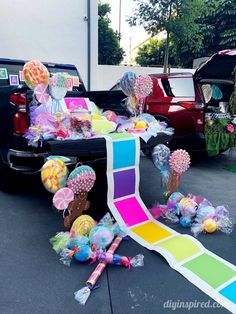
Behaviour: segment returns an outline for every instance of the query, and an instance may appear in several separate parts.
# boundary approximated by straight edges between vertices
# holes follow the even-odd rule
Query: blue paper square
[[[236,304],[236,281],[233,282],[221,290],[220,291],[221,294],[232,302]]]
[[[113,142],[113,169],[117,169],[121,168],[130,167],[135,165],[136,153],[135,144],[135,140],[127,140],[125,141]]]

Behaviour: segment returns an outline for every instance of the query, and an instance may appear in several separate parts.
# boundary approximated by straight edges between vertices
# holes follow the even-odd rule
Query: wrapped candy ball
[[[229,217],[229,210],[224,206],[217,206],[215,210],[216,215],[219,217]]]
[[[35,88],[38,84],[43,84],[47,86],[49,81],[49,73],[46,67],[40,62],[36,60],[33,60],[28,62],[24,65],[23,72],[25,80],[26,85],[27,84],[30,89],[34,90]]]
[[[167,208],[169,209],[173,209],[174,212],[177,208],[178,203],[184,198],[184,195],[182,193],[178,192],[173,192],[175,193],[172,193],[168,199],[167,204]]]
[[[92,188],[94,185],[96,179],[96,175],[94,170],[90,167],[85,165],[81,166],[80,166],[73,170],[69,176],[67,181],[67,185],[75,194],[79,194],[81,192],[89,192]]]
[[[114,235],[111,229],[105,226],[99,226],[101,225],[97,226],[93,229],[91,231],[89,235],[89,239],[91,244],[96,246],[97,249],[104,248],[106,248],[112,241],[114,237]]]
[[[186,216],[181,216],[179,221],[180,225],[185,228],[189,228],[191,226],[192,222],[191,218]]]
[[[68,246],[68,248],[72,250],[77,246],[84,244],[88,244],[89,240],[88,237],[81,235],[77,236],[75,236],[70,242]]]
[[[56,193],[61,188],[65,187],[68,175],[68,170],[65,164],[62,160],[58,159],[54,158],[56,159],[51,159],[46,162],[43,166],[41,170],[41,179],[44,186],[48,191],[52,193]]]
[[[108,110],[104,112],[104,116],[105,116],[107,120],[117,123],[117,115],[115,114],[116,113],[110,110]]]
[[[86,244],[82,244],[77,247],[75,247],[74,251],[74,255],[73,255],[76,260],[80,262],[84,262],[91,258],[92,256],[92,252],[90,246]]]
[[[212,233],[216,231],[217,229],[217,223],[214,219],[208,218],[210,219],[206,219],[203,224],[204,231],[208,233]]]
[[[214,218],[216,216],[215,213],[215,208],[212,206],[207,205],[203,204],[200,204],[197,210],[196,217],[198,221],[201,221],[207,218]]]
[[[85,236],[89,234],[92,229],[96,226],[96,224],[92,217],[91,217],[88,215],[81,215],[74,221],[72,225],[71,230],[74,234],[76,236],[84,235]]]
[[[182,198],[177,206],[177,211],[179,214],[180,212],[182,216],[193,217],[196,215],[197,203],[190,199],[186,197]]]

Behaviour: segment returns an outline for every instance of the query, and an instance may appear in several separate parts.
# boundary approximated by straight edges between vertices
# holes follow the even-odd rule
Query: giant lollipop
[[[130,72],[125,72],[121,79],[120,80],[120,86],[124,94],[128,96],[134,96],[135,94],[134,89],[137,78],[136,74],[134,72],[128,71]]]
[[[170,168],[172,169],[172,173],[167,184],[168,191],[168,195],[173,194],[171,193],[176,192],[179,186],[180,182],[180,178],[183,173],[189,168],[190,162],[190,158],[189,154],[184,150],[180,149],[175,151],[170,155],[169,165],[170,163]]]
[[[64,98],[67,92],[67,80],[63,73],[59,73],[61,72],[54,74],[53,75],[50,80],[49,85],[49,92],[53,99],[52,109],[52,113],[62,112],[62,109],[60,101],[60,100]]]
[[[93,169],[88,166],[84,165],[76,168],[72,172],[69,176],[67,183],[67,187],[71,189],[75,194],[75,198],[69,205],[70,214],[64,218],[64,225],[66,228],[70,228],[75,219],[80,216],[88,209],[90,204],[87,199],[88,193],[94,185],[96,179],[96,175]]]
[[[142,114],[144,101],[147,96],[150,95],[153,89],[153,83],[151,77],[148,75],[140,75],[135,82],[134,90],[136,98],[139,100],[139,109]]]
[[[48,191],[52,193],[56,193],[61,188],[65,187],[67,179],[68,174],[68,170],[65,164],[62,160],[58,159],[54,158],[56,159],[51,159],[46,162],[43,166],[41,170],[41,176],[42,182],[44,186]]]
[[[46,67],[40,62],[36,60],[33,60],[28,62],[24,65],[23,72],[26,84],[33,90],[34,90],[37,85],[42,84],[46,85],[47,87],[49,80],[49,73]]]
[[[169,176],[169,172],[170,170],[169,165],[170,149],[166,146],[163,144],[159,144],[154,147],[152,155],[152,159],[155,166],[161,171],[162,177],[162,182],[166,184],[168,180]]]

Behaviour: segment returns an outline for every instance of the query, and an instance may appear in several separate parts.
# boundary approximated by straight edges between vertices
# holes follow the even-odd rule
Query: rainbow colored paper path
[[[194,238],[188,235],[183,235],[153,219],[140,197],[139,190],[139,173],[140,151],[140,143],[139,138],[129,134],[115,134],[111,136],[106,136],[107,156],[108,201],[108,205],[113,215],[121,227],[126,227],[127,233],[140,244],[149,249],[154,250],[161,254],[168,262],[171,267],[180,273],[200,289],[231,312],[236,314],[236,267],[208,250],[198,241]]]

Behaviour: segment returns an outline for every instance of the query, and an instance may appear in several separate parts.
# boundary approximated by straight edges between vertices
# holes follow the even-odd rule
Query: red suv
[[[236,65],[236,49],[221,51],[214,55],[197,69],[194,74],[188,73],[158,74],[151,74],[153,82],[153,92],[150,96],[146,98],[146,106],[145,111],[151,114],[157,118],[166,121],[169,125],[175,129],[175,137],[171,144],[174,148],[181,147],[192,151],[205,149],[205,142],[204,131],[205,117],[206,113],[214,112],[219,108],[220,102],[228,103],[231,94],[233,90],[234,82],[233,70]],[[207,102],[203,93],[202,86],[207,84],[216,86],[222,91],[222,96],[220,100],[216,100],[212,98]]]

